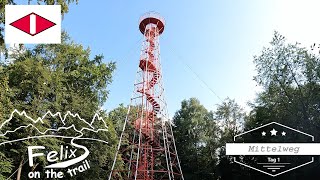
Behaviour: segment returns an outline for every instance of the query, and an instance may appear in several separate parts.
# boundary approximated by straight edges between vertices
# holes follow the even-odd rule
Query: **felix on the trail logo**
[[[55,113],[47,112],[41,117],[34,119],[28,115],[25,111],[14,110],[11,114],[9,118],[0,124],[0,146],[9,146],[13,144],[24,143],[24,141],[34,139],[30,142],[34,142],[38,145],[28,145],[26,148],[28,165],[33,170],[27,173],[29,179],[49,179],[56,178],[61,179],[67,176],[72,177],[76,176],[88,170],[92,167],[89,156],[90,152],[86,145],[90,144],[91,148],[93,143],[99,143],[108,144],[108,142],[102,139],[99,139],[100,135],[103,135],[108,132],[108,128],[104,120],[96,113],[90,122],[83,119],[78,114],[74,114],[69,111],[64,115],[59,112]],[[43,168],[38,169],[33,169],[40,161],[44,163]],[[51,140],[60,142],[54,146],[50,145]],[[17,127],[12,127],[12,123],[22,124]],[[28,134],[28,137],[20,136],[20,134]],[[49,138],[47,142],[45,138]]]
[[[78,166],[74,168],[68,168],[67,173],[72,177],[76,175],[89,169],[90,169],[89,161],[84,159],[89,155],[89,152],[87,148],[73,143],[74,147],[75,146],[81,147],[87,152],[79,157],[78,156],[77,158],[75,153],[78,149],[70,149],[66,146],[61,145],[60,151],[59,152],[55,151],[51,151],[46,154],[43,154],[47,152],[46,151],[44,146],[29,146],[28,149],[29,165],[30,167],[34,167],[34,159],[35,157],[46,156],[47,161],[51,163],[53,162],[55,163],[44,167],[47,168],[52,168],[45,171],[46,177],[47,178],[63,178],[64,176],[63,172],[53,170],[54,167],[55,169],[62,168],[66,168],[77,163],[81,161],[85,160]],[[41,176],[39,172],[37,173],[31,172],[28,174],[29,178],[40,178]],[[43,150],[44,153],[34,153],[33,150]],[[63,162],[58,162],[58,161],[62,161]]]
[[[44,44],[49,43],[61,43],[61,5],[5,5],[5,43],[10,44],[8,43],[33,44],[40,43]]]

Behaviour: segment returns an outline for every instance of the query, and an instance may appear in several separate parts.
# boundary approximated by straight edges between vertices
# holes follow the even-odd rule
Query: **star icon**
[[[277,131],[274,129],[273,129],[271,131],[270,130],[271,136],[276,136],[278,131]]]
[[[260,134],[262,134],[262,136],[266,136],[266,132],[264,131]]]
[[[286,132],[283,131],[282,134],[282,136],[286,136]]]

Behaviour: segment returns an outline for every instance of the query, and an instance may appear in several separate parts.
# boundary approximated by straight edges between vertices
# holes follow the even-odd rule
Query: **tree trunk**
[[[23,168],[24,157],[22,157],[22,160],[20,162],[17,174],[17,180],[20,180],[21,176],[22,166]]]

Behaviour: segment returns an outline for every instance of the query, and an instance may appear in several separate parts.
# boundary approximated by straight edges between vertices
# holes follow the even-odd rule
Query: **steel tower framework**
[[[139,66],[130,105],[126,117],[110,175],[109,180],[114,179],[143,180],[180,179],[184,179],[182,173],[172,130],[171,122],[168,118],[167,105],[164,96],[164,89],[162,83],[162,78],[160,58],[160,52],[159,37],[164,30],[165,22],[163,18],[157,13],[153,12],[148,12],[140,18],[139,28],[144,37],[141,52]]]

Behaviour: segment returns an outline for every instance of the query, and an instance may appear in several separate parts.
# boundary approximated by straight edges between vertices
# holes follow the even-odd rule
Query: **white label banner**
[[[320,155],[320,143],[227,143],[226,146],[226,155],[255,155],[253,156],[260,155]]]

